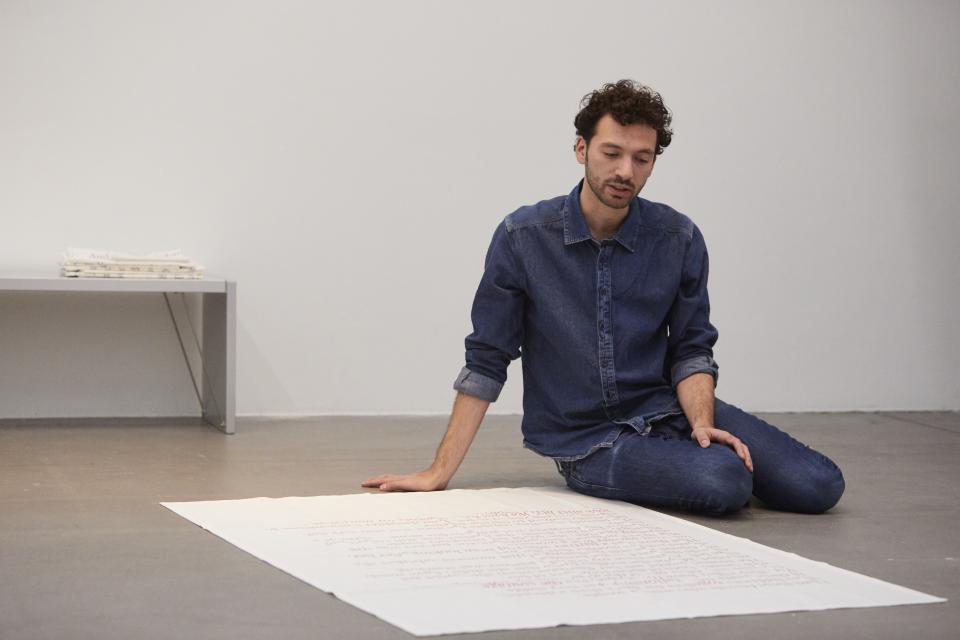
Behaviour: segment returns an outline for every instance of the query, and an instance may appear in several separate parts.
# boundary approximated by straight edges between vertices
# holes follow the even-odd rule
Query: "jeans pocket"
[[[564,475],[569,485],[574,482],[579,488],[605,492],[612,492],[619,491],[614,482],[612,461],[613,447],[604,447],[579,460],[568,462]]]
[[[647,419],[649,435],[658,437],[664,439],[684,439],[689,438],[691,431],[689,423],[681,410],[680,412],[671,412],[657,415]]]

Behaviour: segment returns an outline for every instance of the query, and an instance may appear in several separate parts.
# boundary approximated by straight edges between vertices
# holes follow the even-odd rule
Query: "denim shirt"
[[[473,332],[465,339],[466,365],[455,380],[454,389],[485,400],[496,401],[505,382],[510,361],[521,356],[524,386],[522,427],[524,446],[559,461],[576,460],[612,443],[626,426],[646,435],[655,419],[683,413],[676,395],[676,384],[693,373],[708,372],[717,380],[718,368],[712,352],[719,333],[709,321],[707,250],[699,229],[688,217],[663,204],[636,197],[615,236],[598,242],[591,236],[579,204],[582,181],[568,194],[517,209],[501,222],[494,233],[472,309]]]

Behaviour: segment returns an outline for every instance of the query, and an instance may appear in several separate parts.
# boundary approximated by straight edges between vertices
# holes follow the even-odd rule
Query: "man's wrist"
[[[431,490],[442,489],[446,489],[452,476],[449,476],[441,471],[440,471],[431,467],[422,472],[426,477]]]
[[[453,474],[449,473],[435,463],[431,467],[426,470],[426,472],[434,483],[445,486],[448,484]]]

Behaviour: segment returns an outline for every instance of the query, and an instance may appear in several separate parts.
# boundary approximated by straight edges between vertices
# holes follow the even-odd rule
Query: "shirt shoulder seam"
[[[513,220],[512,214],[507,216],[506,221],[506,228],[509,233],[515,230],[538,226],[542,226],[560,221],[563,219],[562,213],[558,213],[554,216],[546,219],[539,220],[539,219],[525,221],[519,223]]]
[[[661,232],[670,234],[686,236],[687,238],[691,238],[693,234],[692,224],[688,226],[681,226],[650,224],[640,222],[639,228],[641,229]]]

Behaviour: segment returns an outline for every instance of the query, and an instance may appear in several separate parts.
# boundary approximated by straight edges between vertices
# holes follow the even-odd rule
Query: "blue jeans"
[[[582,459],[568,462],[557,461],[558,469],[571,489],[590,496],[622,500],[646,506],[686,509],[716,515],[738,511],[754,495],[770,508],[801,513],[821,513],[836,505],[846,485],[841,471],[831,460],[764,421],[718,399],[715,403],[715,425],[741,439],[749,447],[754,467],[752,474],[729,446],[715,443],[704,449],[690,438],[691,428],[684,415],[669,416],[654,423],[648,435],[643,436],[631,427],[625,425],[611,447],[601,448]]]

